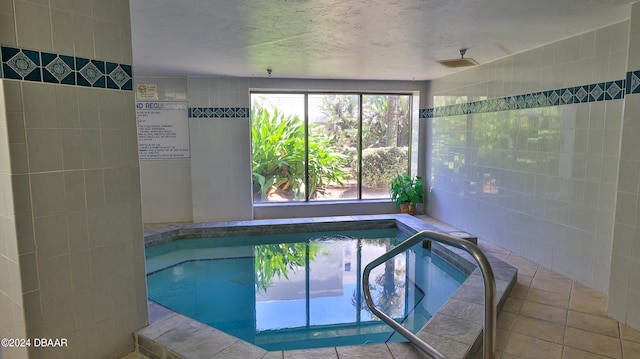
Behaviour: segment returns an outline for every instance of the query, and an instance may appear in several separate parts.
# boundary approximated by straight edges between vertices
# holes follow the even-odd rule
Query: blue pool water
[[[361,275],[365,265],[407,237],[396,229],[272,235],[257,237],[240,237],[179,240],[148,248],[146,252],[148,293],[150,299],[173,310],[268,350],[284,350],[383,342],[404,340],[369,311],[362,294]],[[433,314],[453,293],[468,276],[421,246],[417,246],[374,269],[370,276],[374,302],[385,312],[414,332],[420,330]]]

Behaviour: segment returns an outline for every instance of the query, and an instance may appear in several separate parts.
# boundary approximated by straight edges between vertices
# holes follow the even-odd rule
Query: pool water
[[[148,294],[150,299],[177,312],[268,350],[282,350],[403,341],[390,327],[370,313],[363,297],[361,277],[364,266],[406,238],[405,234],[395,229],[367,230],[240,237],[178,240],[146,249]],[[370,275],[372,296],[377,306],[413,332],[419,331],[441,305],[445,303],[467,277],[465,273],[419,245],[378,267]]]

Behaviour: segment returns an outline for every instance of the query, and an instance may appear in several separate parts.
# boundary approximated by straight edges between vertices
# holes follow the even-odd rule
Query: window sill
[[[338,200],[330,201],[332,200],[318,201],[320,200],[306,202],[304,201],[293,201],[271,202],[265,202],[253,203],[253,207],[274,207],[307,206],[321,206],[326,205],[359,204],[368,203],[366,204],[377,203],[391,203],[391,199],[387,198],[385,199],[373,199],[351,200]]]
[[[340,216],[345,215],[364,215],[381,214],[398,213],[399,211],[394,202],[389,199],[368,199],[364,200],[317,201],[311,202],[286,202],[264,203],[255,203],[253,206],[253,219],[265,219],[288,218],[313,217]],[[421,212],[422,207],[417,210]]]

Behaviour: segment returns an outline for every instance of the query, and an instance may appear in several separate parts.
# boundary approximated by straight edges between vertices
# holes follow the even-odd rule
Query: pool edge
[[[270,352],[151,302],[148,307],[156,312],[150,324],[134,333],[136,350],[152,359],[191,359],[188,355],[197,352],[211,358],[241,357],[246,358],[280,358],[303,355],[310,357],[334,357],[354,351],[368,354],[373,357],[416,358],[426,357],[410,343],[395,343]],[[474,358],[482,346],[482,329],[484,313],[484,294],[481,276],[477,268],[455,293],[434,315],[417,335],[451,358]],[[408,215],[391,214],[385,215],[348,216],[225,222],[173,225],[145,232],[145,244],[154,245],[200,233],[225,235],[231,232],[241,235],[246,233],[241,227],[256,226],[262,230],[283,225],[308,225],[310,229],[319,229],[323,226],[358,221],[392,221],[401,231],[416,232],[427,229],[460,236],[461,231],[442,230],[438,226]],[[496,278],[498,314],[516,281],[517,269],[507,263],[487,254]],[[456,248],[441,246],[446,252],[467,262],[472,262],[471,257],[465,252]]]

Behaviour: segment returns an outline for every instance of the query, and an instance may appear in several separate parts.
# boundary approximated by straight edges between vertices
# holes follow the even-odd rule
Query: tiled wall
[[[245,117],[238,117],[235,108],[245,109],[249,107],[249,78],[228,78],[213,77],[209,78],[188,78],[188,94],[190,111],[191,173],[192,186],[193,222],[199,222],[216,220],[245,219],[253,219],[253,213],[251,193],[250,134],[250,124],[248,111],[243,111]],[[221,116],[215,117],[215,109],[233,109],[233,113],[226,117],[227,111],[222,111]],[[207,110],[211,111],[211,117],[206,117]]]
[[[623,104],[622,88],[625,84],[629,22],[623,22],[518,54],[432,82],[432,109],[425,111],[430,127],[430,152],[428,176],[433,189],[428,205],[430,214],[511,250],[544,266],[604,293],[608,292],[618,173]]]
[[[614,231],[608,306],[608,313],[613,317],[640,331],[640,272],[640,152],[638,144],[640,143],[640,95],[635,93],[625,95],[625,102],[622,126],[622,141],[620,149],[619,179],[618,183],[614,227]],[[640,3],[635,3],[632,7],[630,25],[627,69],[630,73],[627,78],[627,82],[636,86],[640,84],[637,74],[631,72],[640,69]]]
[[[30,336],[66,337],[70,343],[67,354],[88,357],[132,350],[130,332],[144,325],[146,315],[137,304],[146,298],[143,259],[139,177],[132,93],[100,89],[81,89],[68,86],[4,80],[6,98],[22,98],[22,107],[6,114],[14,131],[8,142],[17,150],[11,153],[14,197],[27,331]]]
[[[0,0],[0,42],[2,57],[3,112],[0,116],[6,135],[0,131],[0,145],[9,144],[9,175],[2,175],[3,204],[14,207],[4,222],[6,252],[0,246],[0,253],[17,253],[18,272],[10,266],[3,280],[9,283],[10,295],[19,287],[19,299],[13,312],[13,335],[24,337],[67,338],[69,346],[55,350],[29,349],[29,358],[70,358],[119,357],[133,350],[132,332],[146,324],[147,317],[136,127],[130,68],[131,60],[129,1],[42,1]],[[3,355],[12,358],[26,357],[26,353],[9,353],[6,349]],[[6,307],[4,300],[0,305],[4,324]]]
[[[26,336],[23,304],[16,232],[16,217],[14,213],[11,167],[11,159],[9,155],[9,137],[7,123],[7,106],[11,106],[11,102],[5,101],[4,90],[4,81],[0,79],[0,201],[1,205],[0,210],[0,274],[0,317],[0,338],[18,337],[22,338]],[[26,349],[0,348],[0,358],[4,350],[6,357],[26,358]]]

